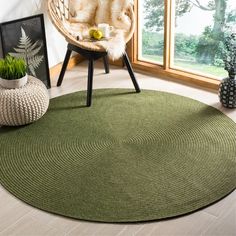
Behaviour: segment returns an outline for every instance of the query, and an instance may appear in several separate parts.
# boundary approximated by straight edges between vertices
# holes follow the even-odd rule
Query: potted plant
[[[0,86],[10,89],[19,88],[23,86],[27,83],[28,76],[27,75],[27,69],[25,61],[21,58],[15,58],[9,55],[4,59],[1,59],[0,62]]]
[[[224,49],[225,47],[223,54],[224,54],[224,58],[223,59],[225,67],[224,68],[228,73],[228,77],[222,80],[219,90],[219,95],[220,101],[224,107],[231,108],[236,108],[236,82],[235,78],[236,72],[236,33],[232,33],[226,37],[224,43]]]

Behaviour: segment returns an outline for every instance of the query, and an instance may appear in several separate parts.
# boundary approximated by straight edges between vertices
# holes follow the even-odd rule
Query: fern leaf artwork
[[[28,72],[27,73],[37,77],[36,72],[40,65],[43,61],[44,56],[39,54],[40,51],[43,46],[43,44],[42,42],[38,40],[34,42],[30,38],[26,33],[22,26],[21,29],[21,36],[18,43],[17,47],[13,48],[15,52],[10,52],[9,54],[14,57],[22,58],[25,60],[28,70]]]

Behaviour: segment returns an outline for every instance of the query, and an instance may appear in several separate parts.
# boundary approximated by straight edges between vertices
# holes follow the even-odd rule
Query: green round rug
[[[165,92],[147,91],[137,94],[132,90],[116,89],[94,90],[92,108],[84,107],[87,92],[79,92],[52,99],[49,110],[44,117],[35,123],[24,127],[10,128],[4,127],[0,128],[0,182],[7,190],[26,203],[49,212],[80,219],[107,222],[126,222],[145,221],[166,218],[189,213],[215,202],[228,194],[236,188],[236,125],[232,120],[216,109],[194,100]]]

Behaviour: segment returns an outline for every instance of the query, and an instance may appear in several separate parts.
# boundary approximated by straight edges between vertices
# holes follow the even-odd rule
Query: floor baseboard
[[[83,61],[84,59],[81,55],[77,54],[77,55],[72,56],[69,61],[67,68],[68,69],[70,69],[77,65],[79,63]],[[62,62],[50,68],[50,78],[53,79],[57,76],[58,76],[61,70],[61,69],[63,62]]]
[[[80,55],[78,54],[71,57],[68,64],[67,69],[71,69],[75,66],[86,59]],[[61,69],[63,62],[62,62],[50,68],[50,78],[53,79],[58,76],[61,70]],[[123,67],[123,61],[120,59],[115,61],[109,60],[109,64],[121,67]]]

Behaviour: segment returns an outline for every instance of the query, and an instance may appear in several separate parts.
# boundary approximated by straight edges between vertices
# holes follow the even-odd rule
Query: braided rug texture
[[[28,80],[26,85],[20,88],[12,89],[6,89],[0,86],[0,125],[11,126],[16,126],[28,124],[33,122],[37,120],[43,116],[48,109],[49,101],[49,97],[47,89],[43,82],[29,75]]]
[[[0,182],[9,191],[17,197],[31,205],[49,212],[80,219],[107,222],[127,222],[144,221],[167,218],[192,212],[210,204],[222,198],[235,189],[236,185],[236,125],[232,120],[216,109],[194,100],[184,97],[163,92],[147,91],[137,94],[132,90],[114,89],[94,90],[93,103],[91,108],[83,107],[87,92],[79,92],[52,99],[47,113],[38,121],[30,125],[22,127],[0,127]]]

